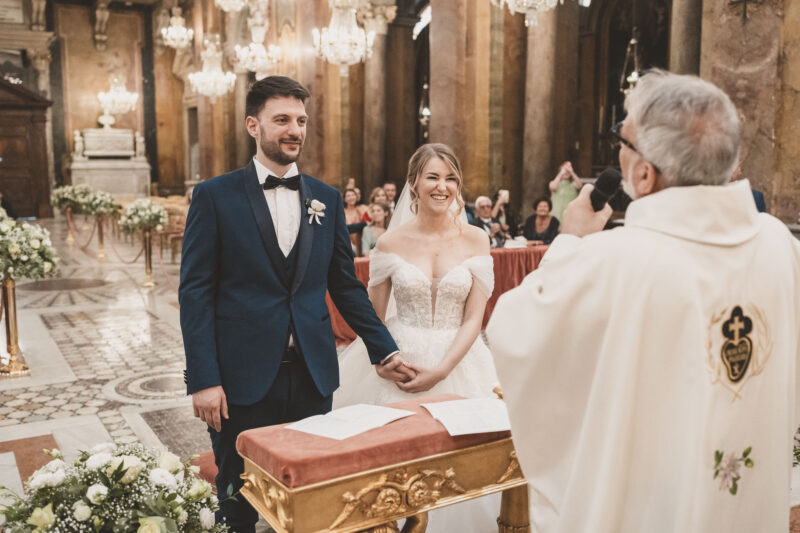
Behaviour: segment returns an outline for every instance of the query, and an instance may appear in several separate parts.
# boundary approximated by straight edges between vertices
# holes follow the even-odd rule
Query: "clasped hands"
[[[417,393],[429,390],[446,377],[446,373],[438,367],[431,368],[414,365],[404,360],[399,353],[394,355],[384,364],[375,365],[376,371],[380,377],[394,382],[398,388],[408,393]]]

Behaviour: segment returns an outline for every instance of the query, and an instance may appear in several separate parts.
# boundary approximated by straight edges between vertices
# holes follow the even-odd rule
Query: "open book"
[[[323,415],[315,415],[285,426],[289,429],[337,440],[342,440],[384,425],[390,422],[410,416],[416,412],[375,405],[361,404],[356,404],[337,409]]]
[[[494,432],[510,430],[510,423],[505,403],[501,400],[494,398],[482,398],[478,399],[465,399],[422,404],[424,408],[428,410],[432,416],[443,424],[451,436]]]

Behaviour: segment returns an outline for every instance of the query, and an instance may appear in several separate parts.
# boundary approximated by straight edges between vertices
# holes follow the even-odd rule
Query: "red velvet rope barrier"
[[[166,278],[167,282],[171,289],[175,290],[177,292],[180,288],[173,282],[171,277],[167,271],[164,264],[162,255],[161,246],[158,246],[158,262],[163,275]]]
[[[111,239],[109,239],[110,246],[114,253],[121,262],[127,264],[131,264],[136,262],[140,258],[144,251],[144,243],[138,253],[133,260],[129,261],[124,260],[119,253],[114,244],[113,234]]]

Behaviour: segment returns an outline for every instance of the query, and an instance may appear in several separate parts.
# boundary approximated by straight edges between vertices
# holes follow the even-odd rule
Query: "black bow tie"
[[[299,187],[300,176],[298,175],[291,177],[283,179],[278,178],[272,175],[268,175],[263,185],[263,190],[268,190],[276,188],[281,186],[297,191]]]

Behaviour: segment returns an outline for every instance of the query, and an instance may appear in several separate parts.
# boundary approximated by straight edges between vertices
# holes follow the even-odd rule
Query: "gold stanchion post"
[[[71,207],[67,206],[65,212],[67,220],[67,227],[68,231],[66,241],[66,243],[72,245],[75,241],[74,236],[72,232],[72,226],[71,222],[72,216],[72,212]]]
[[[5,326],[7,341],[7,351],[9,355],[9,359],[8,363],[4,365],[0,365],[0,378],[30,376],[30,370],[28,366],[25,362],[18,344],[18,333],[15,292],[15,280],[7,279],[2,280],[2,296],[5,309]]]
[[[96,215],[97,233],[98,240],[97,251],[97,256],[96,256],[99,261],[103,261],[106,257],[104,249],[104,242],[103,225],[104,219],[102,215]]]
[[[155,285],[152,275],[152,235],[150,229],[145,229],[143,232],[145,263],[146,280],[143,284],[143,287],[154,287]]]

